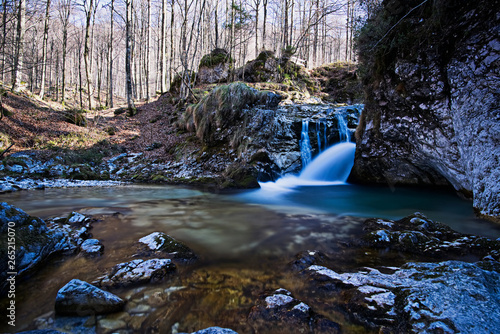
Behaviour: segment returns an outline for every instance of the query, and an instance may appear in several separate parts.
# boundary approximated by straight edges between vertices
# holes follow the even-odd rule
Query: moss
[[[69,123],[84,127],[87,125],[87,120],[85,116],[86,111],[82,109],[69,109],[64,112],[64,120]]]
[[[226,50],[222,49],[218,48],[220,49],[214,49],[210,54],[204,55],[200,61],[199,67],[213,67],[219,64],[224,63],[232,63],[233,61],[229,54]]]
[[[161,174],[157,174],[152,177],[152,181],[154,182],[161,183],[168,181],[168,180],[165,176]]]

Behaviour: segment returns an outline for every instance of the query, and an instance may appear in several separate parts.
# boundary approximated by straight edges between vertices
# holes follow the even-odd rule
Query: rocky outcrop
[[[49,228],[45,222],[39,218],[30,216],[24,211],[3,201],[0,205],[0,256],[3,260],[0,264],[0,294],[4,294],[9,284],[11,285],[13,281],[7,281],[8,276],[14,279],[23,275],[33,270],[46,260],[52,254],[68,250],[74,247],[71,242],[70,229],[67,231],[57,228]]]
[[[226,50],[222,49],[215,49],[209,54],[203,56],[200,62],[198,71],[197,76],[197,82],[201,84],[210,84],[224,82],[228,81],[232,61],[230,55]]]
[[[86,282],[74,278],[58,291],[55,303],[55,310],[58,314],[65,315],[73,315],[82,316],[90,314],[105,314],[120,311],[125,306],[125,301],[113,294],[102,290]]]
[[[493,333],[500,325],[500,276],[498,263],[490,262],[473,264],[456,261],[448,261],[439,263],[408,263],[399,268],[384,268],[383,272],[373,268],[365,268],[357,272],[340,273],[323,266],[313,265],[305,270],[310,276],[314,288],[325,294],[339,295],[337,301],[339,307],[349,310],[350,317],[367,326],[385,333]]]
[[[500,112],[498,98],[500,87],[500,42],[499,38],[500,20],[496,6],[480,2],[460,2],[445,0],[424,4],[411,12],[401,22],[395,23],[421,1],[384,1],[384,8],[371,24],[395,28],[386,36],[380,36],[368,25],[361,37],[361,59],[368,74],[365,78],[367,97],[365,108],[357,134],[357,152],[351,180],[361,182],[400,184],[450,185],[472,198],[474,207],[480,215],[500,219]]]
[[[203,169],[221,172],[230,186],[240,186],[248,188],[252,184],[257,185],[257,180],[262,181],[275,180],[283,174],[300,171],[301,167],[300,150],[300,142],[304,121],[307,122],[313,156],[326,147],[340,140],[340,130],[342,121],[351,130],[356,127],[359,113],[362,105],[343,107],[319,103],[289,104],[279,104],[281,98],[272,92],[260,91],[249,87],[243,83],[233,83],[227,86],[219,86],[198,103],[187,108],[183,125],[187,130],[195,132],[198,138],[206,144],[204,152],[197,152],[197,161],[202,162]],[[220,159],[226,159],[221,164]]]

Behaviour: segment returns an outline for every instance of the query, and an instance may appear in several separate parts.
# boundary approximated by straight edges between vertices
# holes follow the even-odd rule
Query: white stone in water
[[[267,296],[265,300],[266,302],[266,308],[274,308],[279,306],[283,306],[290,303],[294,300],[293,298],[287,295],[280,294],[276,294],[268,297]]]
[[[163,237],[164,233],[160,232],[154,232],[140,239],[139,238],[139,242],[144,244],[148,246],[151,250],[159,250],[164,244],[166,239]]]
[[[376,294],[375,294],[370,297],[364,298],[369,302],[373,301],[380,307],[390,306],[394,305],[395,300],[396,296],[391,292],[390,291],[382,293]]]
[[[298,310],[304,313],[305,313],[309,312],[310,308],[309,306],[302,302],[298,304],[293,307],[293,310]]]
[[[102,253],[103,249],[103,245],[96,239],[87,239],[80,246],[82,251],[89,254],[97,254]]]
[[[71,216],[68,220],[69,223],[81,223],[85,221],[86,219],[86,217],[82,214],[76,212],[72,212]]]

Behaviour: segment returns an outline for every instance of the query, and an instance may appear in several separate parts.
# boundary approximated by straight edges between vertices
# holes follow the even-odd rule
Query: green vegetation
[[[226,50],[219,48],[213,50],[210,54],[203,56],[200,62],[199,67],[213,67],[219,64],[224,63],[232,63],[233,61],[229,54]]]
[[[87,120],[85,116],[86,110],[82,109],[69,109],[64,112],[64,120],[69,123],[84,127],[87,125]]]
[[[496,22],[497,9],[486,1],[481,2],[469,1],[441,0],[422,2],[422,0],[386,0],[377,13],[367,23],[361,30],[356,42],[359,50],[360,58],[360,70],[363,80],[368,84],[378,82],[383,75],[390,75],[396,78],[395,67],[397,59],[403,59],[410,61],[419,59],[423,62],[429,62],[433,59],[448,59],[462,38],[466,37],[474,31],[487,30],[489,22]],[[480,24],[471,26],[465,23],[468,15],[474,15],[484,19],[477,19]]]

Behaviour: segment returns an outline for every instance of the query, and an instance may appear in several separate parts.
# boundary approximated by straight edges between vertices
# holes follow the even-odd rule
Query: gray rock
[[[400,184],[450,185],[472,198],[474,207],[480,215],[500,219],[500,111],[497,92],[500,91],[498,19],[495,12],[477,2],[460,7],[452,13],[443,13],[444,18],[457,17],[446,30],[435,31],[443,42],[454,41],[449,53],[438,52],[445,46],[431,44],[429,48],[408,44],[403,51],[414,47],[420,51],[395,55],[395,60],[377,78],[376,89],[371,82],[367,91],[369,95],[358,133],[356,156],[351,179],[357,182]],[[434,29],[431,22],[440,18],[414,17],[424,25],[412,25],[417,29],[424,26],[427,34]],[[396,28],[394,33],[403,36],[402,40],[418,42],[418,38],[413,38],[414,31],[400,31]],[[366,64],[375,68],[380,64]],[[445,1],[451,6],[454,1]]]
[[[145,245],[148,250],[155,252],[160,252],[168,255],[173,258],[179,259],[190,260],[194,260],[198,258],[191,249],[181,242],[166,234],[162,232],[154,232],[140,239],[139,238],[139,243]]]
[[[42,219],[30,216],[24,211],[5,202],[0,202],[0,257],[6,260],[0,262],[0,294],[5,293],[8,284],[7,280],[7,272],[16,272],[18,277],[34,269],[52,254],[63,251],[68,245],[68,241],[60,230],[50,230]]]
[[[191,333],[189,334],[238,334],[238,333],[230,329],[218,327],[212,327],[204,329]],[[188,334],[186,333],[179,333],[182,334]]]
[[[80,246],[81,250],[85,255],[92,256],[97,256],[101,255],[104,251],[104,247],[100,242],[99,240],[95,239],[86,239]]]
[[[494,333],[500,326],[500,266],[489,263],[472,264],[458,261],[449,261],[438,263],[408,263],[400,268],[384,268],[384,272],[371,268],[365,268],[358,272],[340,273],[322,266],[313,265],[307,269],[313,280],[315,288],[324,291],[329,295],[339,295],[338,306],[347,310],[357,310],[349,313],[352,317],[370,327],[388,326],[396,332],[427,333],[443,332],[448,333]]]
[[[24,168],[23,166],[19,165],[15,164],[17,165],[7,166],[7,170],[14,173],[23,173],[25,169]]]
[[[81,316],[91,314],[103,314],[117,312],[124,308],[125,303],[122,299],[111,293],[102,290],[86,282],[77,279],[73,279],[57,292],[55,304],[55,312],[62,315],[77,315]]]
[[[128,262],[119,264],[112,268],[109,274],[103,276],[96,279],[93,283],[102,287],[107,287],[128,286],[132,285],[159,281],[166,277],[170,273],[174,272],[176,268],[170,259],[154,259],[146,260],[138,259]]]

